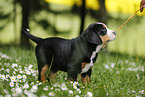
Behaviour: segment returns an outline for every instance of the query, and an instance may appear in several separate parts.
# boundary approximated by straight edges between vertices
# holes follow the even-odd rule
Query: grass
[[[0,97],[3,96],[8,96],[6,97],[14,96],[18,96],[28,97],[26,96],[35,97],[41,97],[50,96],[65,97],[69,96],[74,97],[92,97],[90,96],[97,97],[125,97],[123,96],[130,97],[144,97],[145,95],[145,79],[144,81],[145,74],[144,69],[145,71],[145,60],[141,58],[137,57],[133,57],[125,55],[113,54],[108,53],[100,52],[99,56],[96,62],[93,67],[93,70],[91,78],[91,83],[89,84],[83,85],[80,80],[80,75],[79,77],[79,81],[77,82],[71,82],[67,81],[67,74],[63,72],[58,72],[55,83],[51,83],[51,84],[47,82],[43,83],[43,84],[37,80],[38,76],[37,65],[36,60],[33,49],[29,50],[23,48],[17,47],[1,47],[0,50]]]

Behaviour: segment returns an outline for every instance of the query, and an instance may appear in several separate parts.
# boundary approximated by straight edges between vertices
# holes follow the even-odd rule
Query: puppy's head
[[[107,28],[107,26],[103,23],[92,23],[92,25],[91,23],[85,31],[86,33],[86,38],[88,42],[99,45],[103,44],[103,45],[115,39],[116,37],[116,32]]]

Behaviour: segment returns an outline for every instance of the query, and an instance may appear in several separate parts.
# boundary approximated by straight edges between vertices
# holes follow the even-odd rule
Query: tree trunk
[[[17,5],[15,0],[13,2],[14,9],[13,10],[13,17],[14,29],[14,40],[15,38],[14,42],[15,46],[17,42],[16,39],[17,41],[16,35],[17,37],[16,32],[17,32],[16,27],[17,27],[16,20],[16,5]]]
[[[21,46],[26,46],[24,47],[30,48],[31,46],[29,40],[23,33],[23,29],[29,28],[29,13],[30,15],[29,10],[29,0],[23,0],[22,3],[22,21],[21,34]]]
[[[107,15],[105,4],[105,0],[99,0],[100,9],[100,13],[99,11],[101,18],[100,16],[100,21],[106,24],[107,22],[107,18],[106,13]]]
[[[81,21],[80,34],[83,32],[84,28],[85,21],[85,17],[86,13],[85,14],[86,8],[85,6],[86,4],[85,0],[82,0],[82,4],[81,13]]]

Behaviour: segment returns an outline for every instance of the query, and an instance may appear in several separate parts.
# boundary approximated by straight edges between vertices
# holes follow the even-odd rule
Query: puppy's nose
[[[116,36],[116,32],[115,31],[111,32]]]

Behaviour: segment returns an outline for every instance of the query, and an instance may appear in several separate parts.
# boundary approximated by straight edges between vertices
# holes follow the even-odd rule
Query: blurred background
[[[105,23],[109,28],[116,31],[134,12],[140,8],[140,0],[0,0],[0,48],[4,45],[24,46],[29,48],[35,45],[35,44],[28,40],[22,33],[22,29],[29,28],[31,33],[35,35],[43,38],[50,37],[60,37],[69,39],[74,38],[80,35],[83,31],[90,23],[101,22]],[[132,55],[133,56],[137,56],[144,57],[145,55],[145,13],[138,12],[118,33],[117,31],[117,36],[116,40],[108,44],[107,49],[110,52],[112,52]]]

